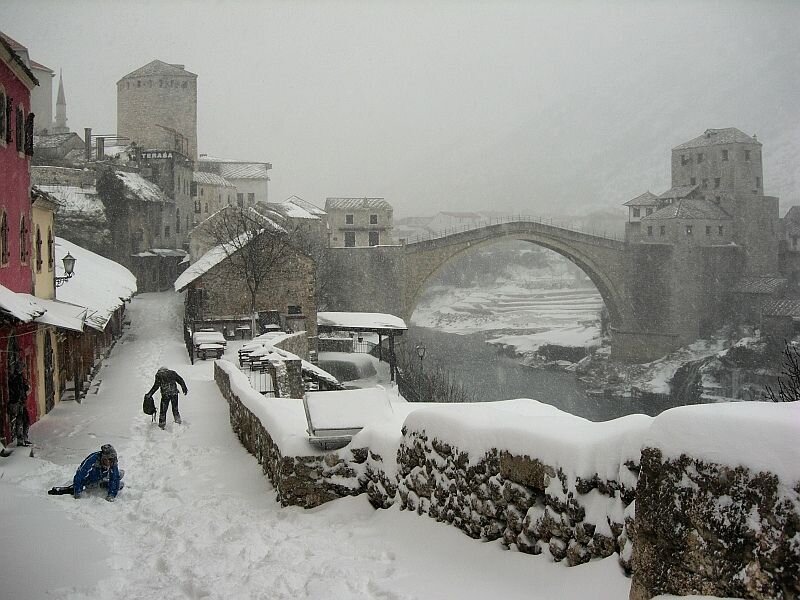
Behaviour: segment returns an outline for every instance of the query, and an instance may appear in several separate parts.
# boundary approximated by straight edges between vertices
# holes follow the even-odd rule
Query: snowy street
[[[190,366],[181,338],[182,301],[178,295],[169,292],[136,296],[127,310],[131,324],[111,352],[83,403],[63,402],[31,428],[34,458],[22,447],[0,462],[0,517],[5,525],[1,532],[0,597],[12,599],[71,599],[274,598],[379,599],[448,598],[627,599],[630,581],[623,576],[615,557],[570,569],[547,558],[504,550],[500,544],[471,540],[456,529],[397,509],[375,511],[364,497],[339,500],[313,510],[280,507],[256,459],[244,450],[230,428],[227,407],[212,378],[213,361],[199,361]],[[106,442],[116,446],[126,485],[114,503],[105,502],[103,492],[88,492],[78,501],[69,496],[47,496],[46,489],[69,482],[80,460]],[[175,425],[170,414],[165,432],[141,412],[142,398],[161,364],[177,370],[189,385],[188,397],[179,396],[183,425]]]

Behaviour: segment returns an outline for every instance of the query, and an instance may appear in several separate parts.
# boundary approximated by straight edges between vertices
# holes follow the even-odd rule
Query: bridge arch
[[[457,257],[483,247],[510,240],[525,241],[551,250],[568,259],[582,270],[597,288],[608,310],[612,326],[623,322],[630,313],[624,290],[623,269],[623,242],[577,232],[536,222],[523,221],[497,224],[462,232],[431,240],[405,245],[406,285],[404,303],[405,318],[410,319],[425,286],[444,267]]]

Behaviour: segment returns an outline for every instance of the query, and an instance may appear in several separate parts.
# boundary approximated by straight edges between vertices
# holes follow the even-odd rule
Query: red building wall
[[[6,126],[11,133],[10,142],[6,143],[6,137],[0,140],[0,217],[5,211],[8,227],[8,261],[0,266],[0,284],[14,292],[33,294],[33,272],[30,265],[31,247],[30,227],[32,216],[30,189],[30,156],[17,151],[16,108],[21,105],[26,118],[30,111],[30,87],[34,81],[23,81],[18,74],[19,66],[13,66],[0,55],[0,89],[6,97],[12,98],[13,110]],[[36,352],[35,339],[36,323],[23,324],[17,323],[0,326],[0,433],[6,442],[11,441],[8,414],[8,375],[10,363],[15,359],[24,365],[30,388],[26,402],[31,423],[39,418],[36,402]],[[27,236],[21,237],[21,223],[23,216],[28,232]],[[26,247],[26,259],[21,258],[21,246]]]

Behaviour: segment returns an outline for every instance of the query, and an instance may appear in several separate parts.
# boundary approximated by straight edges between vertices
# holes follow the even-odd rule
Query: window
[[[717,204],[720,204],[721,200],[721,196],[715,196],[714,202]]]
[[[170,227],[169,225],[165,225],[164,228],[164,237],[169,237],[170,235]]]
[[[204,212],[207,213],[209,212],[209,209],[207,201],[204,205]]]
[[[28,235],[29,231],[25,216],[22,216],[20,222],[19,242],[20,244],[20,261],[24,263],[27,261],[28,255]]]
[[[370,224],[377,224],[378,222],[378,215],[376,214],[370,214],[369,221]]]
[[[720,188],[721,180],[721,178],[714,178],[714,188],[716,189]]]
[[[344,247],[355,247],[355,232],[345,232],[344,235]]]
[[[0,88],[0,144],[4,144],[6,141],[6,97],[4,91]]]
[[[689,161],[687,155],[683,154],[682,156],[681,154],[681,165],[683,166],[687,165]]]
[[[697,153],[697,163],[699,164],[703,162],[704,158],[704,154],[702,153]]]
[[[237,193],[237,203],[239,208],[243,208],[244,206],[244,194],[242,193]]]
[[[640,209],[638,208],[633,208],[632,211],[632,216],[636,218],[640,217]]]
[[[345,217],[345,224],[347,224],[352,225],[354,222],[354,215],[352,214],[346,214]]]
[[[696,179],[695,177],[691,177],[690,180],[690,185],[696,185]]]
[[[728,150],[724,149],[722,151],[722,161],[728,161],[729,159],[729,157]]]
[[[0,220],[0,262],[6,265],[9,261],[10,254],[8,234],[8,230],[7,213],[4,211]]]
[[[706,178],[702,179],[702,187],[703,189],[707,189],[708,187],[708,180],[709,179]]]
[[[706,226],[705,229],[706,236],[710,236],[711,234],[711,226]]]
[[[18,152],[23,152],[24,146],[23,147],[24,135],[24,113],[22,107],[18,107],[16,110],[16,127],[15,132],[16,140],[16,148]]]
[[[666,234],[666,226],[662,226],[664,225],[660,226],[660,235],[663,236]]]
[[[761,179],[760,177],[756,177],[755,179],[756,183],[756,187],[757,189],[761,187]]]
[[[48,228],[48,237],[47,241],[48,249],[48,271],[52,271],[54,267],[55,258],[54,241],[52,230]]]
[[[723,234],[723,226],[718,226],[718,235],[722,236]]]
[[[375,246],[379,245],[379,232],[375,231],[370,231],[368,235],[369,237],[368,242],[370,247],[371,246]]]
[[[42,253],[42,239],[40,229],[37,225],[36,229],[35,242],[35,264],[36,272],[40,274],[43,262]]]
[[[248,193],[247,196],[247,200],[249,205],[253,205],[255,202],[255,194],[253,193]]]
[[[202,187],[200,187],[200,196],[203,197],[204,195],[204,188]]]
[[[648,216],[652,214],[653,212],[653,208],[646,208],[646,215]]]
[[[180,210],[176,208],[176,225],[175,230],[176,234],[179,234],[181,230],[180,214]]]
[[[686,234],[688,236],[692,235],[693,227],[692,225],[686,225],[686,230],[685,228]]]
[[[648,226],[647,229],[647,235],[651,237],[652,237],[653,233],[653,228],[652,226]]]
[[[744,153],[744,160],[746,161],[750,161],[750,150],[745,150]]]

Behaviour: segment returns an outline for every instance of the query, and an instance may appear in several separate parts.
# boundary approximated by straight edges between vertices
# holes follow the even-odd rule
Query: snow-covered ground
[[[313,510],[280,507],[256,460],[244,450],[230,428],[227,406],[213,382],[213,361],[188,362],[180,331],[182,303],[177,294],[167,293],[136,296],[128,309],[132,323],[101,368],[93,391],[79,404],[64,401],[31,428],[35,458],[21,448],[0,461],[0,577],[2,597],[30,600],[120,598],[135,600],[199,598],[442,599],[524,598],[529,599],[626,599],[630,581],[623,576],[615,557],[570,569],[543,557],[504,550],[499,542],[485,543],[470,539],[456,529],[396,508],[375,511],[363,496],[336,501]],[[47,488],[70,481],[78,462],[105,442],[116,446],[127,484],[115,503],[106,503],[101,495],[85,494],[82,499],[46,495]],[[174,368],[185,377],[190,395],[181,398],[182,426],[170,422],[162,432],[141,411],[142,395],[150,387],[155,370],[162,364]]]

